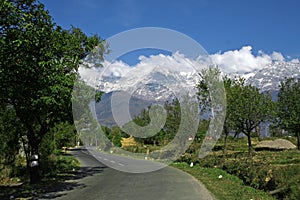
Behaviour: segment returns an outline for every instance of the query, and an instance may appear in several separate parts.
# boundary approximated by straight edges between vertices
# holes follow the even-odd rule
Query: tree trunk
[[[258,141],[261,141],[261,137],[260,132],[259,125],[255,127],[255,129],[258,139]]]
[[[248,150],[249,156],[253,157],[252,156],[252,149],[251,136],[251,130],[250,132],[246,134],[248,139]]]
[[[39,183],[41,181],[40,168],[40,158],[38,148],[38,144],[36,142],[32,142],[34,143],[31,143],[31,154],[29,163],[30,181],[31,184]]]
[[[300,136],[299,132],[296,133],[297,139],[297,147],[299,151],[300,149]]]
[[[224,145],[223,154],[226,155],[227,151],[227,144],[228,134],[230,134],[226,131],[224,131],[225,136],[224,141]]]
[[[41,179],[40,174],[39,166],[30,166],[30,183],[33,184],[39,183]]]
[[[24,138],[22,136],[21,139],[25,155],[26,159],[26,164],[28,170],[29,168],[29,166],[30,162],[29,164],[30,160],[30,149],[26,147],[26,143],[27,144]]]

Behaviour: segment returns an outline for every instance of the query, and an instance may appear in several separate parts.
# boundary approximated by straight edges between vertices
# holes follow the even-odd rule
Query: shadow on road
[[[88,166],[80,167],[80,169],[76,171],[71,170],[68,172],[63,174],[59,174],[58,176],[42,180],[39,184],[33,184],[25,183],[18,185],[0,186],[0,198],[1,200],[19,199],[23,198],[30,199],[51,199],[66,195],[64,192],[86,187],[85,184],[79,182],[79,180],[89,176],[94,176],[95,174],[102,173],[106,166],[93,166],[92,167]],[[64,155],[74,155],[78,154],[77,157],[82,156],[82,152],[80,155],[79,151],[84,151],[81,149],[73,149],[68,153]]]

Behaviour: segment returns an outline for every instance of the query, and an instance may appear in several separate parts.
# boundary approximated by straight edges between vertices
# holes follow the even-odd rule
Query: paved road
[[[127,173],[115,170],[107,167],[98,160],[93,157],[90,152],[85,149],[77,149],[72,151],[72,154],[81,162],[81,172],[78,174],[82,177],[70,181],[66,184],[72,185],[68,189],[62,192],[54,192],[44,197],[44,199],[71,200],[151,200],[196,200],[213,199],[209,192],[194,178],[188,174],[171,167],[166,167],[155,172],[143,173]],[[119,158],[108,154],[99,156],[107,162],[124,167],[130,162],[126,162],[126,158]]]
[[[157,171],[158,170],[166,167],[168,165],[159,162],[155,162],[145,158],[147,158],[148,157],[143,157],[135,158],[128,156],[123,156],[115,154],[108,153],[104,153],[98,150],[97,151],[95,147],[89,147],[88,150],[91,155],[92,155],[102,163],[106,166],[115,169],[119,171],[133,173],[141,173]]]

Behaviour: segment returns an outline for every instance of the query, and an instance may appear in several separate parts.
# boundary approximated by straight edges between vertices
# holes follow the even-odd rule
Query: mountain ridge
[[[197,93],[196,86],[200,79],[198,73],[194,70],[188,70],[184,72],[170,70],[170,68],[164,69],[158,67],[154,67],[146,73],[140,71],[131,73],[129,78],[125,77],[103,76],[98,84],[98,90],[106,92],[100,104],[95,105],[98,119],[106,125],[112,126],[115,125],[111,111],[111,99],[110,99],[112,92],[119,92],[123,91],[131,95],[131,98],[129,103],[131,117],[133,117],[138,114],[144,109],[157,102],[161,105],[167,100],[175,96],[182,95],[185,93],[189,93],[194,96]],[[229,75],[230,77],[239,76],[245,78],[246,84],[250,84],[258,88],[262,92],[271,92],[274,100],[276,100],[279,89],[280,82],[289,77],[300,78],[300,63],[284,62],[277,61],[268,64],[257,70],[245,73],[234,73]],[[107,116],[107,120],[103,119]]]

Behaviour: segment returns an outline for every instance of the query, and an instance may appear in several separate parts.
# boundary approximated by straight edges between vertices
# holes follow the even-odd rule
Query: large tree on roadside
[[[0,136],[1,140],[0,145],[0,166],[6,165],[10,166],[14,166],[15,159],[17,154],[18,154],[20,147],[18,140],[19,140],[19,137],[15,137],[22,135],[22,127],[19,120],[17,119],[14,111],[11,107],[5,106],[0,106]]]
[[[277,109],[278,110],[279,124],[282,128],[290,132],[294,133],[297,138],[297,146],[299,151],[300,149],[300,79],[287,78],[284,82],[281,82],[280,89],[278,96]]]
[[[24,146],[26,153],[28,168],[31,155],[35,154],[39,155],[39,148],[44,135],[57,123],[68,121],[72,122],[72,118],[71,95],[74,81],[77,75],[77,70],[82,59],[86,57],[96,46],[100,47],[97,52],[101,60],[104,47],[102,41],[97,35],[90,37],[86,36],[79,28],[72,28],[69,30],[64,30],[53,22],[51,17],[42,4],[33,0],[0,0],[0,63],[0,101],[1,105],[9,105],[14,109],[18,119],[25,129],[25,138],[23,138]],[[37,167],[33,169],[30,174],[31,182],[35,182],[39,181],[39,171]]]

